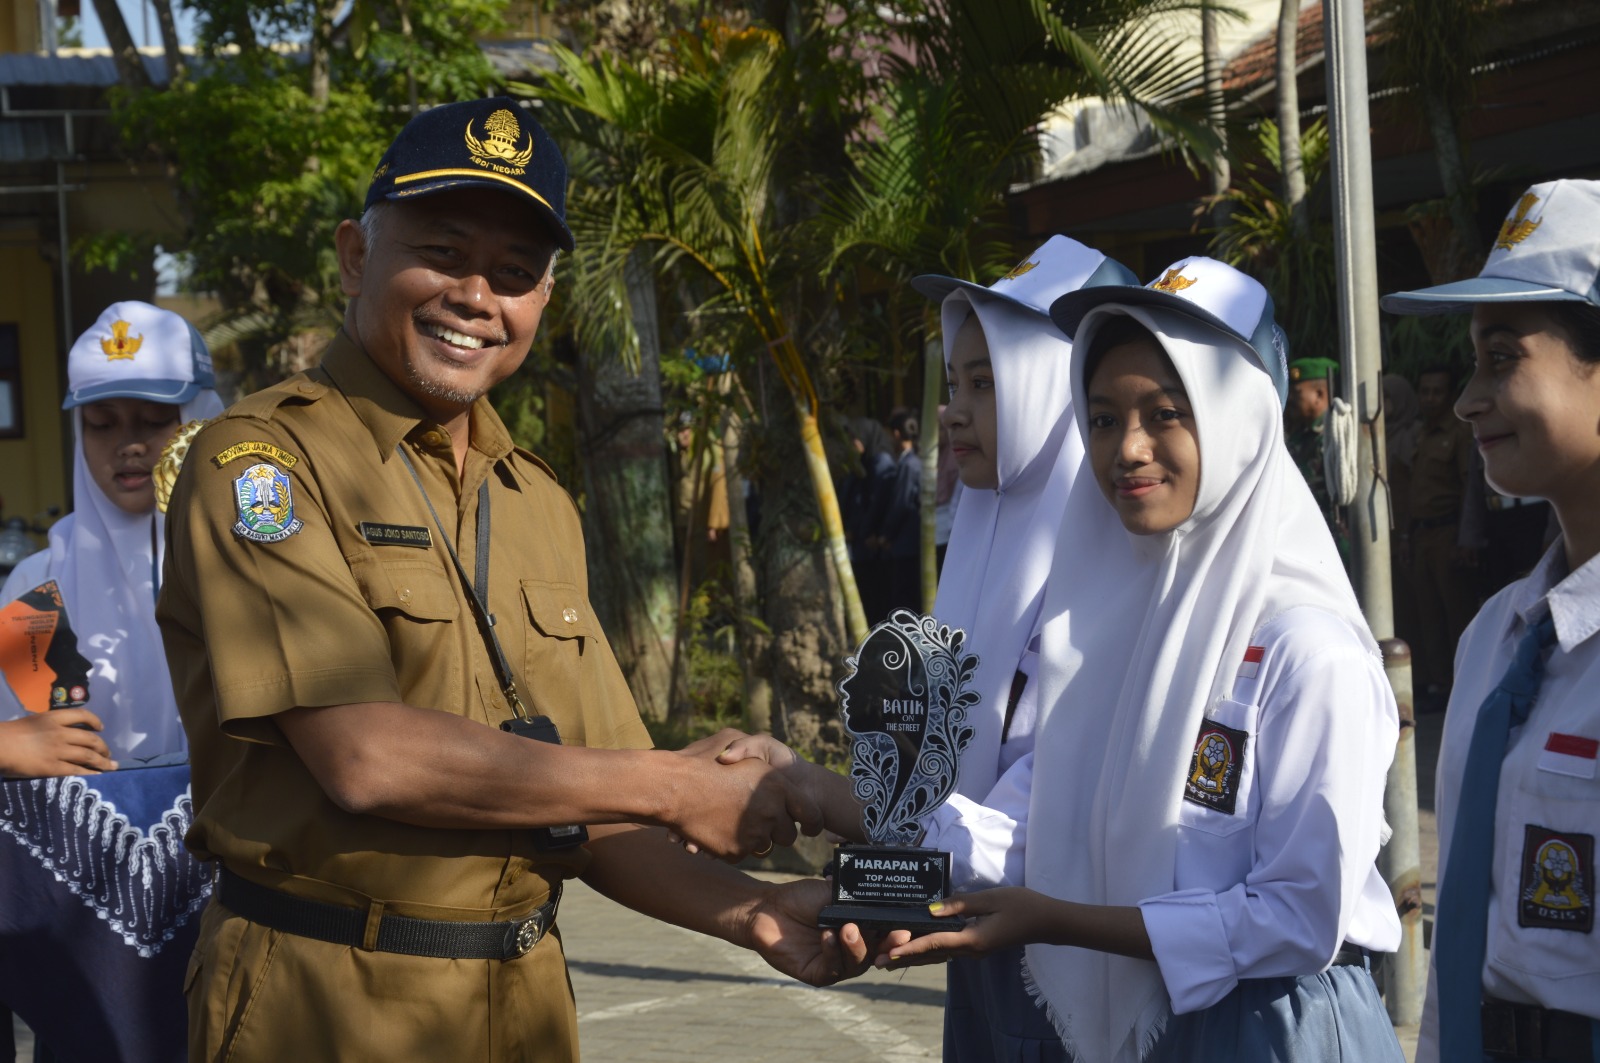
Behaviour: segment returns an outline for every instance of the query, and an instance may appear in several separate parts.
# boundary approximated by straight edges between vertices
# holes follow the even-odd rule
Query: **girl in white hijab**
[[[1373,864],[1383,834],[1382,793],[1399,723],[1382,665],[1317,507],[1282,443],[1281,405],[1288,378],[1270,301],[1255,282],[1217,261],[1188,258],[1146,288],[1099,289],[1071,294],[1053,306],[1053,317],[1076,342],[1074,408],[1100,498],[1072,497],[1058,550],[1081,559],[1068,580],[1060,557],[1047,593],[1039,675],[1041,714],[1024,824],[1003,842],[1024,886],[956,897],[935,910],[971,918],[965,930],[890,945],[884,962],[919,962],[1025,944],[1030,983],[1075,1060],[1399,1060],[1401,1053],[1368,971],[1371,952],[1396,948],[1400,929],[1391,896]]]
[[[221,413],[210,356],[200,335],[180,316],[142,302],[112,304],[70,349],[68,365],[69,393],[62,407],[73,411],[75,510],[51,527],[48,548],[21,561],[0,590],[0,603],[8,603],[52,579],[58,585],[79,652],[90,661],[86,707],[50,710],[48,705],[21,705],[11,687],[0,682],[0,717],[17,717],[0,724],[0,773],[35,776],[88,773],[115,768],[181,762],[188,756],[154,613],[164,548],[164,515],[157,511],[152,471],[164,447],[181,424]]]
[[[1072,418],[1072,346],[1048,319],[1049,306],[1061,294],[1088,286],[1137,284],[1127,267],[1065,236],[1054,236],[990,288],[944,276],[922,276],[912,282],[917,291],[939,302],[951,397],[942,417],[963,484],[933,613],[941,623],[966,632],[964,654],[976,654],[979,662],[969,688],[981,697],[966,719],[976,733],[961,755],[954,796],[924,821],[926,846],[955,851],[952,870],[957,886],[991,883],[1001,877],[1005,856],[973,841],[1018,828],[1014,813],[996,813],[988,807],[1026,790],[1037,720],[1035,666],[1045,584],[1056,556],[1056,538],[1083,461],[1083,445]],[[1020,948],[950,967],[944,1059],[964,1063],[1015,1060],[1051,1063],[1068,1059],[1059,1039],[1022,986]],[[739,740],[722,756],[726,762],[752,754],[802,770],[823,805],[830,830],[861,841],[860,810],[847,778],[799,760],[781,744],[759,737]]]

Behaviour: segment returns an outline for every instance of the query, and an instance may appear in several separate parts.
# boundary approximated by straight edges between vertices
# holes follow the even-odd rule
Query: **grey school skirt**
[[[1341,965],[1315,975],[1242,981],[1218,1003],[1199,1012],[1171,1017],[1145,1063],[1403,1063],[1404,1056],[1370,974],[1365,966]],[[944,1055],[945,1063],[1068,1063],[1072,1060],[1043,1012],[1024,989],[1020,948],[973,959],[954,960],[948,965]]]
[[[1171,1018],[1147,1059],[1147,1063],[1218,1063],[1223,1060],[1244,1063],[1403,1063],[1404,1056],[1370,973],[1366,966],[1338,965],[1316,975],[1241,981],[1232,992],[1208,1009]]]

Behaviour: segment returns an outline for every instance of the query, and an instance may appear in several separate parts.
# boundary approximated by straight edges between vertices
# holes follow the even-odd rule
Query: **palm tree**
[[[934,481],[938,472],[932,418],[943,377],[937,309],[913,293],[906,282],[919,273],[935,272],[988,282],[1013,266],[1015,250],[1004,215],[1004,195],[1011,183],[1033,176],[1039,160],[1037,129],[1062,100],[1095,97],[1140,110],[1180,148],[1219,156],[1220,138],[1203,115],[1193,113],[1192,85],[1203,73],[1204,57],[1186,60],[1181,55],[1180,26],[1171,16],[1194,9],[1194,0],[1083,0],[1045,5],[987,0],[957,0],[939,7],[920,5],[896,29],[903,50],[883,57],[886,79],[868,114],[870,134],[850,144],[851,175],[826,196],[824,215],[832,248],[829,265],[867,271],[888,282],[885,345],[898,344],[897,323],[912,320],[924,338],[923,460],[923,598],[931,609],[936,587],[934,560]],[[1215,16],[1215,4],[1205,3],[1205,14]]]
[[[575,314],[592,336],[609,336],[631,346],[628,325],[614,313],[626,259],[640,246],[654,249],[658,271],[684,271],[709,294],[695,309],[701,318],[728,335],[747,329],[770,358],[792,401],[827,548],[837,575],[851,639],[865,638],[866,624],[848,554],[820,425],[821,404],[809,361],[802,353],[785,289],[804,265],[802,224],[783,222],[775,204],[774,167],[783,146],[779,100],[788,50],[776,33],[759,27],[740,31],[722,27],[702,38],[680,37],[672,65],[648,71],[611,57],[588,63],[570,50],[555,48],[560,73],[537,91],[558,130],[588,149],[589,161],[610,171],[601,181],[585,182],[584,163],[575,162],[575,192],[570,209],[580,240],[591,249],[581,264]]]

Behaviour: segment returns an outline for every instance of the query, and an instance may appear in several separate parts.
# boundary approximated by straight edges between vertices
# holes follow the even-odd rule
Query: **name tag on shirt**
[[[1548,737],[1546,745],[1539,756],[1538,769],[1586,780],[1595,779],[1600,756],[1600,739],[1552,732]]]
[[[431,550],[431,536],[430,529],[424,526],[410,526],[362,521],[358,526],[360,532],[366,541],[373,545],[406,546]]]

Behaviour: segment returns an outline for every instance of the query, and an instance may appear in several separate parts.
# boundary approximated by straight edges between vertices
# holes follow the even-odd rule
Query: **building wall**
[[[23,438],[0,440],[0,493],[4,516],[32,517],[51,506],[67,508],[69,472],[65,466],[66,432],[62,415],[55,305],[57,300],[53,269],[32,246],[0,246],[0,276],[7,279],[0,287],[0,322],[17,324],[21,357],[21,403]]]
[[[38,0],[0,0],[0,52],[33,52],[39,50],[41,41]]]

